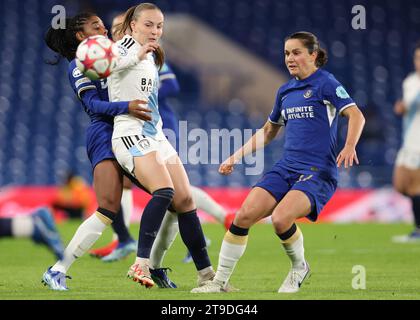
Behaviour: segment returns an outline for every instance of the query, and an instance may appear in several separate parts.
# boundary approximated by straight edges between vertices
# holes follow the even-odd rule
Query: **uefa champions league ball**
[[[90,79],[95,80],[106,78],[111,74],[117,63],[119,52],[117,45],[113,41],[102,35],[89,37],[81,42],[78,47],[76,53],[76,64],[80,71]]]

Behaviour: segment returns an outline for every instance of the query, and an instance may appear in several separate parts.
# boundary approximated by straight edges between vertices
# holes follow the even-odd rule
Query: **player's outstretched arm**
[[[348,118],[348,128],[346,141],[344,147],[339,154],[336,160],[337,164],[339,168],[344,161],[344,167],[347,168],[350,166],[353,166],[353,163],[359,164],[359,162],[356,151],[356,146],[359,140],[365,123],[365,119],[362,113],[356,105],[352,105],[354,106],[349,107],[342,112],[342,115]]]
[[[121,56],[117,59],[117,63],[114,69],[113,68],[113,72],[119,72],[127,69],[139,63],[146,58],[147,53],[152,52],[154,52],[159,46],[159,44],[155,43],[147,43],[141,47],[137,53],[138,54],[133,54],[125,56]]]
[[[96,90],[86,90],[81,93],[81,98],[85,105],[87,109],[93,113],[103,114],[114,117],[118,115],[129,114],[135,117],[145,121],[150,121],[151,119],[150,112],[152,111],[144,106],[147,105],[147,102],[142,100],[138,100],[118,102],[110,102],[101,100],[100,96]]]
[[[232,155],[221,164],[219,168],[219,173],[224,175],[228,175],[233,172],[233,168],[235,164],[239,163],[242,158],[264,147],[272,141],[276,136],[279,132],[282,126],[273,123],[269,121],[267,121],[264,126],[260,129],[239,149]]]

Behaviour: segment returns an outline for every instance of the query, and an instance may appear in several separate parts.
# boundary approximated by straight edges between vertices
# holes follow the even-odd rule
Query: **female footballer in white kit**
[[[394,187],[399,192],[409,197],[412,203],[412,208],[414,216],[414,230],[408,235],[397,236],[393,237],[393,241],[398,242],[420,242],[420,145],[419,141],[420,133],[420,41],[415,45],[414,60],[415,71],[406,77],[403,83],[403,101],[397,101],[394,107],[394,112],[403,117],[403,121],[402,146],[398,153],[395,165],[393,180]]]
[[[158,94],[159,80],[158,69],[164,64],[164,54],[158,43],[163,31],[164,16],[159,8],[153,4],[143,3],[126,11],[122,30],[131,29],[131,35],[127,35],[117,42],[120,50],[121,59],[128,59],[142,48],[144,52],[140,63],[126,70],[113,73],[109,79],[109,91],[110,101],[122,101],[130,97],[141,97],[148,102],[148,106],[151,110],[152,121],[139,121],[130,116],[118,116],[114,118],[114,127],[112,144],[114,153],[119,163],[126,171],[134,176],[152,196],[142,215],[137,256],[135,263],[129,269],[128,276],[146,287],[152,287],[154,283],[150,276],[149,265],[150,252],[165,213],[168,208],[178,214],[178,221],[181,237],[191,254],[198,271],[198,282],[199,286],[214,277],[214,271],[211,265],[207,252],[205,239],[196,212],[196,206],[192,198],[189,180],[181,161],[175,150],[166,138],[162,130],[162,122],[158,109]]]

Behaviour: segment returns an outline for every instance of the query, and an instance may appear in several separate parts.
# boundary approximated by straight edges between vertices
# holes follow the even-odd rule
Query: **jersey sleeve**
[[[138,56],[136,52],[135,54],[131,54],[126,56],[120,56],[117,60],[116,66],[114,67],[113,72],[119,72],[129,68],[139,63],[140,61],[139,57]]]
[[[282,96],[280,88],[277,93],[275,103],[272,111],[268,119],[271,123],[283,126],[285,125],[284,119],[281,112],[282,108],[281,106],[282,102]]]
[[[73,60],[69,65],[68,74],[70,83],[74,92],[75,92],[79,99],[81,100],[81,93],[87,90],[91,90],[92,89],[96,91],[96,87],[92,81],[82,73],[76,65],[75,61]]]
[[[333,76],[329,76],[323,86],[322,91],[322,98],[324,101],[324,103],[328,103],[334,106],[337,110],[340,115],[346,108],[351,106],[356,105],[355,103],[341,83],[336,80]]]
[[[159,87],[159,91],[158,95],[159,99],[164,99],[171,96],[174,96],[179,93],[180,89],[180,87],[175,74],[167,63],[164,63],[164,64],[159,72],[159,79],[160,83]]]
[[[81,99],[88,110],[89,110],[93,113],[102,114],[115,117],[115,116],[124,114],[128,114],[128,107],[129,103],[125,101],[121,102],[116,102],[102,101],[97,91],[98,90],[88,90],[81,95]]]

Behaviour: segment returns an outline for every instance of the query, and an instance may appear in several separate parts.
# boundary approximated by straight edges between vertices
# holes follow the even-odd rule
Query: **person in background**
[[[0,238],[5,238],[9,237],[14,238],[30,238],[37,244],[42,244],[47,246],[54,254],[57,259],[62,259],[64,250],[60,235],[58,231],[51,211],[46,207],[40,207],[30,214],[26,215],[20,215],[10,218],[0,217]]]
[[[412,206],[414,225],[414,229],[410,234],[395,236],[391,239],[395,242],[420,242],[420,144],[419,140],[420,136],[420,40],[415,47],[413,60],[415,71],[408,75],[403,82],[403,99],[396,102],[394,108],[394,112],[399,116],[403,117],[402,145],[397,155],[394,169],[393,180],[393,185],[396,190],[410,199]]]

